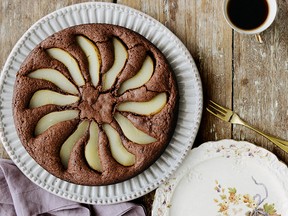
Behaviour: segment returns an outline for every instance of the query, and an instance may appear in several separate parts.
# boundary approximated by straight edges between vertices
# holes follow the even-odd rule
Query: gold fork
[[[266,134],[259,130],[251,126],[242,120],[236,113],[231,110],[230,110],[227,108],[223,107],[216,103],[211,100],[210,100],[207,108],[205,109],[209,112],[220,119],[233,124],[239,124],[247,127],[260,134],[275,144],[280,148],[286,152],[288,153],[288,142]]]

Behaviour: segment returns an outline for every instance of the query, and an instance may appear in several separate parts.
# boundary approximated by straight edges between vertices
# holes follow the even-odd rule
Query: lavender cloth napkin
[[[87,216],[93,215],[100,216],[144,216],[145,212],[142,206],[129,202],[110,205],[91,205],[83,204],[64,199],[50,193],[31,182],[13,163],[12,161],[4,159],[0,159],[0,216],[11,216],[15,215],[22,216],[33,216],[37,215],[50,216]]]

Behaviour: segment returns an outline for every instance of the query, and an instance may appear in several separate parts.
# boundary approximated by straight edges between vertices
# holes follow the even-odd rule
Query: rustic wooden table
[[[222,12],[222,0],[213,1],[207,0],[126,0],[110,1],[105,2],[112,2],[129,6],[142,11],[160,21],[179,37],[191,53],[198,67],[202,79],[204,95],[204,105],[211,99],[238,112],[247,122],[266,132],[287,140],[288,136],[287,130],[288,122],[288,0],[278,0],[278,13],[275,21],[270,28],[261,34],[264,41],[263,45],[258,43],[254,36],[235,33],[225,22]],[[80,0],[24,0],[1,0],[0,9],[0,65],[3,66],[12,48],[24,32],[35,22],[42,17],[62,7],[77,3],[84,2]],[[206,141],[230,138],[237,140],[245,140],[266,148],[274,153],[288,165],[288,154],[283,151],[264,138],[250,130],[240,126],[232,126],[215,118],[204,110],[200,128],[194,147]],[[139,200],[145,202],[149,211],[153,192]],[[0,144],[0,157],[8,158],[7,154]]]

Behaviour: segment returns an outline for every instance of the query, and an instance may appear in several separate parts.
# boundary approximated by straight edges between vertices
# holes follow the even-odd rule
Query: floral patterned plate
[[[156,192],[151,215],[158,216],[170,215],[185,216],[189,215],[196,216],[269,216],[288,216],[288,170],[287,166],[279,161],[275,155],[264,149],[247,142],[239,142],[232,140],[221,140],[223,141],[205,143],[190,152],[182,165],[168,182],[160,186]]]

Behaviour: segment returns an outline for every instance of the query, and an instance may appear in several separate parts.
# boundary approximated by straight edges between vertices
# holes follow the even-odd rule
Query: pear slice
[[[32,72],[28,74],[28,77],[36,79],[42,79],[51,82],[61,89],[68,93],[73,94],[78,94],[78,90],[77,89],[63,74],[56,70],[52,69],[48,69],[44,68],[46,69],[39,69]]]
[[[77,62],[74,58],[73,56],[72,56],[67,52],[59,48],[51,48],[46,50],[49,55],[59,61],[63,63],[67,68],[71,76],[75,83],[79,86],[83,86],[85,83],[84,79],[80,70]]]
[[[115,81],[117,76],[122,70],[128,58],[128,53],[125,46],[119,40],[115,38],[113,38],[114,54],[114,62],[112,66],[103,76],[103,90],[107,90],[107,89],[111,88]]]
[[[83,136],[87,130],[89,125],[89,122],[87,121],[82,121],[78,126],[75,132],[70,136],[68,138],[63,144],[60,150],[60,155],[61,161],[64,167],[67,169],[68,165],[68,160],[69,162],[70,155],[74,146]]]
[[[97,86],[99,81],[99,77],[101,62],[101,57],[100,53],[98,49],[90,40],[85,37],[81,36],[77,36],[76,38],[77,42],[85,54],[88,60],[89,66],[89,72],[92,83],[95,86]]]
[[[42,106],[49,104],[53,104],[62,106],[71,104],[77,102],[79,99],[79,97],[70,95],[66,95],[62,94],[49,90],[38,90],[38,91],[34,93],[30,101],[29,108],[34,108]]]
[[[140,144],[148,144],[157,141],[156,139],[150,136],[138,129],[125,117],[119,113],[115,113],[115,116],[114,116],[116,120],[120,126],[124,134],[127,138],[135,143]]]
[[[71,120],[77,118],[79,114],[79,111],[77,110],[66,110],[64,111],[60,111],[52,112],[42,117],[38,122],[35,128],[35,134],[36,136],[43,133],[45,131],[50,127],[60,122]]]
[[[99,145],[99,136],[98,138],[99,133],[99,129],[97,123],[94,121],[92,121],[90,125],[89,132],[90,137],[89,138],[87,145],[85,147],[85,157],[87,162],[91,168],[99,172],[102,172],[102,168],[100,160],[98,151]]]
[[[108,138],[112,155],[115,160],[119,163],[124,166],[132,166],[135,162],[135,155],[132,154],[126,150],[122,143],[120,136],[116,130],[111,126],[109,124],[105,124],[104,123],[103,128]]]
[[[133,113],[141,115],[146,115],[146,116],[155,114],[159,112],[165,106],[167,102],[167,97],[166,93],[161,93],[157,95],[149,101],[145,102],[124,102],[118,105],[117,109],[120,111],[132,112]]]
[[[152,75],[154,70],[154,65],[153,61],[150,56],[147,56],[141,68],[137,73],[136,75],[122,83],[118,92],[120,94],[121,94],[130,89],[138,88],[139,87],[143,85],[147,82],[148,82]]]

